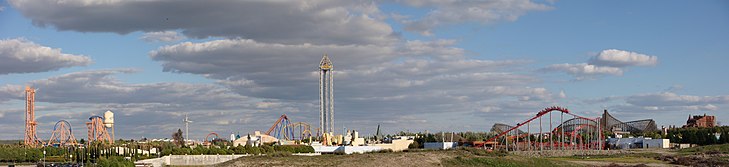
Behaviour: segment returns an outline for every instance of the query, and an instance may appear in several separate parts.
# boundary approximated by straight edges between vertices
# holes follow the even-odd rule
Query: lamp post
[[[44,146],[43,157],[43,166],[45,166],[45,162],[46,160],[45,155],[46,157],[46,151]]]

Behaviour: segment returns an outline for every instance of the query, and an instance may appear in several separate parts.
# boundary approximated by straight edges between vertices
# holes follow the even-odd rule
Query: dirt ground
[[[684,167],[683,165],[679,165],[662,163],[619,163],[603,161],[578,161],[574,160],[576,161],[567,161],[570,162],[587,166],[642,166],[644,165],[648,167]]]
[[[247,157],[243,157],[235,160],[220,164],[217,166],[226,167],[273,166],[415,166],[419,167],[436,166],[442,166],[441,160],[445,158],[452,158],[463,154],[456,151],[428,151],[424,152],[407,152],[385,153],[358,154],[350,155],[332,155],[310,156],[298,156],[276,157],[261,156]]]

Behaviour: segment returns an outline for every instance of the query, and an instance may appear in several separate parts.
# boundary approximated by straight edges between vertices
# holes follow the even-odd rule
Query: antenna
[[[194,122],[190,120],[189,119],[187,114],[185,114],[185,117],[183,121],[185,124],[186,131],[185,132],[185,139],[188,140],[189,140],[189,123],[190,123]]]

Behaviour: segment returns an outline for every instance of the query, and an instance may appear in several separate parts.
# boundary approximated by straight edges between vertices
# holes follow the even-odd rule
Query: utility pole
[[[189,123],[191,123],[194,121],[189,120],[188,116],[189,115],[185,114],[185,117],[183,121],[185,124],[185,139],[183,139],[183,141],[186,145],[187,142],[184,140],[189,140]]]

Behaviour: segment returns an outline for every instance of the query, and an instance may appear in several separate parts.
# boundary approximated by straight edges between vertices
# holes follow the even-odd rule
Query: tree
[[[177,132],[172,134],[172,137],[176,145],[181,146],[185,144],[184,138],[183,135],[183,131],[182,133],[181,129],[177,129],[179,130]]]
[[[721,135],[718,143],[722,144],[726,144],[729,143],[729,132],[726,131],[721,134]]]

